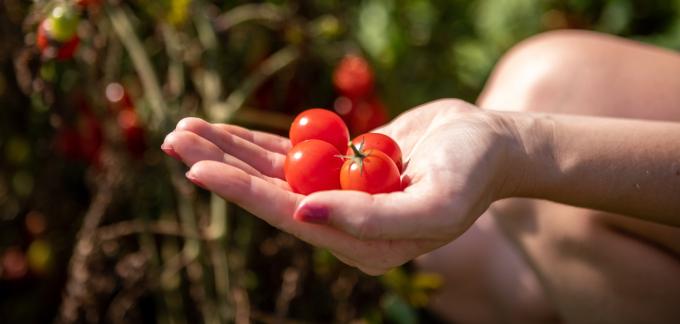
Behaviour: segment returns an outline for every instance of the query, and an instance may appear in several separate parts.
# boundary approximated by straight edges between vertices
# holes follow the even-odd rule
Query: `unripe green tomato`
[[[64,4],[59,4],[52,9],[48,18],[48,31],[49,35],[52,39],[60,42],[64,42],[71,39],[75,35],[79,21],[78,11],[72,6]]]

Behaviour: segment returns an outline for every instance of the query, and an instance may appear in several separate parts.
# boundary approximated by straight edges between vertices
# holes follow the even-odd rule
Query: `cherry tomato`
[[[383,152],[393,160],[400,172],[402,171],[402,153],[398,144],[390,137],[386,135],[378,133],[366,133],[355,138],[352,142],[360,151],[363,151],[373,149]],[[348,148],[347,155],[351,155],[353,152],[352,148]]]
[[[312,139],[321,140],[329,143],[335,147],[339,152],[344,152],[347,146],[349,139],[349,132],[346,125],[338,115],[331,111],[319,108],[313,108],[300,113],[296,118],[291,126],[289,134],[292,146],[304,141]]]
[[[343,119],[347,124],[351,134],[359,134],[367,132],[386,123],[389,119],[387,109],[376,95],[372,95],[366,98],[356,99],[350,99],[349,97],[341,96],[336,99],[334,103],[334,109]]]
[[[340,189],[340,169],[343,164],[343,160],[338,150],[332,145],[324,141],[312,139],[301,142],[294,146],[288,153],[285,161],[284,168],[285,177],[294,192],[307,195],[317,191]]]
[[[333,82],[339,93],[352,99],[357,99],[365,97],[373,93],[374,87],[374,76],[371,68],[364,58],[354,55],[346,55],[340,62],[334,71]]]
[[[14,280],[21,279],[27,274],[28,270],[28,266],[26,257],[24,252],[18,247],[13,246],[6,249],[3,254],[0,258],[0,266],[4,270],[0,274],[3,278]]]
[[[80,41],[76,34],[72,38],[65,42],[56,41],[55,39],[51,38],[47,30],[47,19],[38,26],[37,38],[36,42],[38,47],[45,58],[55,58],[59,60],[67,60],[73,57]]]
[[[45,20],[39,24],[37,32],[37,36],[36,43],[39,49],[43,52],[50,46],[50,39],[48,35],[47,34],[47,28],[46,30],[47,21]]]
[[[86,8],[89,6],[90,6],[94,7],[99,5],[100,4],[100,0],[76,0],[76,4],[82,8]]]
[[[127,109],[119,112],[117,120],[119,126],[122,132],[128,151],[134,157],[138,159],[142,157],[146,149],[145,131],[137,114],[133,109]]]
[[[101,149],[104,141],[102,126],[99,120],[92,110],[88,103],[77,99],[74,103],[78,112],[73,119],[65,120],[60,127],[55,140],[55,144],[57,151],[66,157],[72,160],[81,160],[97,167],[99,166]]]
[[[372,149],[360,151],[353,145],[355,156],[345,161],[340,172],[340,180],[341,188],[347,190],[355,190],[367,192],[373,194],[394,192],[401,189],[400,174],[399,170],[393,160],[384,153],[378,150]]]
[[[73,38],[76,32],[79,22],[79,13],[73,6],[65,4],[59,4],[52,9],[46,21],[49,23],[46,26],[48,34],[53,40],[60,42],[65,42]]]

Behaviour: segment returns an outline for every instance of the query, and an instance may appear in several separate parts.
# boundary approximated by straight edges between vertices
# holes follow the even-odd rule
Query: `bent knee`
[[[478,105],[484,108],[499,110],[526,111],[560,111],[559,104],[582,78],[593,71],[592,67],[602,57],[598,53],[602,52],[600,44],[602,40],[610,37],[590,32],[565,30],[548,32],[531,37],[519,43],[509,50],[499,61],[478,101]]]
[[[674,108],[680,103],[680,56],[670,51],[608,35],[585,31],[554,31],[532,37],[516,45],[503,56],[493,72],[478,102],[479,107],[498,110],[535,111],[667,120],[679,118]]]

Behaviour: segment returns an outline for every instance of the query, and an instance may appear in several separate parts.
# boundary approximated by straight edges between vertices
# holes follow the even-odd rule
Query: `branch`
[[[133,30],[132,25],[125,12],[119,6],[109,6],[107,12],[115,33],[123,45],[126,49],[139,76],[143,86],[145,94],[148,96],[151,109],[154,116],[152,123],[156,125],[163,124],[165,116],[165,110],[166,104],[164,100],[159,82],[152,68],[151,62],[147,55],[141,42]]]
[[[225,32],[231,28],[239,24],[250,21],[259,21],[277,24],[281,23],[285,18],[287,16],[284,10],[279,6],[268,4],[245,4],[233,8],[219,16],[214,21],[214,27],[217,32]]]
[[[97,228],[101,222],[113,198],[113,194],[121,181],[120,171],[116,166],[120,166],[120,161],[112,157],[107,158],[105,154],[104,160],[104,173],[95,179],[97,186],[95,195],[83,219],[83,223],[76,236],[76,244],[69,265],[68,278],[66,283],[64,296],[56,323],[71,323],[78,320],[79,309],[89,298],[89,293],[87,286],[90,276],[88,265],[88,260],[94,250],[96,239]]]
[[[125,236],[144,233],[151,233],[161,235],[177,236],[192,239],[208,240],[210,238],[208,234],[203,232],[195,232],[186,230],[184,227],[176,222],[166,221],[148,222],[140,220],[132,220],[128,221],[122,221],[109,225],[100,227],[97,231],[96,236],[99,241],[104,241],[115,240]]]
[[[254,71],[241,83],[240,87],[233,91],[223,103],[219,103],[214,106],[208,111],[211,121],[216,122],[230,122],[235,114],[243,105],[246,99],[265,81],[270,77],[284,68],[296,60],[300,54],[299,50],[294,45],[289,45],[270,56]]]

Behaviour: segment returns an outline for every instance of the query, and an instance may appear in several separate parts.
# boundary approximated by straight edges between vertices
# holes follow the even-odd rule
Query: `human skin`
[[[188,178],[238,204],[272,224],[313,244],[328,248],[369,274],[380,274],[458,237],[495,201],[514,196],[546,199],[616,212],[624,210],[642,219],[680,225],[677,212],[680,208],[680,177],[675,173],[680,172],[680,150],[674,150],[680,142],[680,124],[662,122],[534,114],[501,113],[483,110],[458,100],[441,100],[415,108],[379,130],[394,138],[406,153],[407,166],[403,174],[411,182],[403,192],[375,195],[352,191],[324,191],[305,196],[293,193],[281,177],[285,150],[289,145],[286,139],[268,135],[270,143],[258,145],[243,138],[255,135],[240,128],[243,137],[236,135],[234,126],[212,124],[193,118],[181,120],[176,131],[168,135],[163,148],[174,150],[191,168],[187,174]],[[187,155],[182,141],[190,141],[191,152]],[[282,148],[279,152],[267,150],[267,146]],[[259,204],[260,199],[268,199],[272,204]],[[617,165],[615,172],[608,172],[611,165]],[[233,160],[225,163],[225,153]],[[592,135],[581,140],[583,133]]]
[[[455,322],[497,322],[528,323],[562,321],[580,323],[676,323],[680,316],[677,302],[680,294],[680,228],[590,209],[577,208],[545,200],[513,198],[496,202],[463,236],[444,247],[419,258],[417,264],[422,271],[434,271],[443,275],[446,285],[432,301],[431,307],[445,318]],[[589,115],[680,122],[680,55],[670,51],[610,36],[584,31],[558,31],[539,35],[522,42],[509,51],[498,64],[477,103],[482,108],[510,111]]]
[[[534,197],[616,212],[623,212],[639,218],[678,226],[678,181],[673,175],[674,162],[680,161],[679,150],[673,150],[680,141],[679,124],[658,122],[524,113],[520,114],[486,111],[456,100],[446,100],[431,103],[409,111],[378,131],[388,134],[399,142],[408,161],[405,173],[411,183],[404,192],[372,196],[356,192],[324,192],[305,197],[291,193],[281,179],[282,154],[290,147],[285,139],[267,134],[252,132],[229,125],[212,125],[197,119],[185,119],[166,139],[163,148],[192,167],[187,176],[196,183],[242,206],[270,223],[315,245],[328,248],[342,260],[370,274],[378,274],[457,238],[496,200],[514,196]],[[257,206],[263,198],[272,201],[266,206]],[[643,192],[631,195],[631,187]]]

